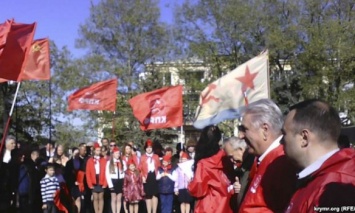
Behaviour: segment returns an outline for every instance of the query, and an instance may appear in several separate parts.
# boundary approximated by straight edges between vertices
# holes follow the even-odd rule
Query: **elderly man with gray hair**
[[[235,137],[231,137],[224,140],[224,149],[225,151],[232,161],[234,166],[234,174],[235,180],[234,185],[235,195],[231,199],[231,206],[234,212],[238,212],[239,208],[243,199],[245,195],[246,190],[249,186],[250,180],[249,175],[250,177],[250,171],[254,161],[254,156],[248,153],[247,149],[248,149],[246,142],[242,139]]]
[[[284,152],[283,146],[280,142],[283,137],[281,129],[283,125],[283,116],[280,109],[274,102],[268,99],[262,99],[248,105],[243,116],[241,127],[242,134],[239,135],[247,142],[249,153],[255,155],[257,159],[255,165],[256,171],[240,208],[239,212],[281,212],[285,211],[293,193],[295,192],[296,180],[296,168],[286,156]]]

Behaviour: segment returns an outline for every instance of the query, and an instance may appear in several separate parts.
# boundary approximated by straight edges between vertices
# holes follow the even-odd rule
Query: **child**
[[[138,158],[137,156],[133,154],[133,147],[128,143],[126,143],[123,147],[122,154],[121,158],[122,160],[127,166],[128,160],[132,158],[137,166],[138,166]],[[127,213],[128,213],[127,205],[125,199],[124,200],[123,204],[124,206],[124,212]]]
[[[159,156],[153,153],[153,142],[149,139],[148,139],[145,144],[144,148],[146,152],[141,158],[140,165],[140,170],[142,174],[145,196],[146,205],[147,209],[147,213],[155,213],[157,212],[158,200],[157,196],[158,194],[158,184],[156,179],[156,175],[159,167],[160,167],[160,163]]]
[[[174,188],[175,182],[177,178],[176,172],[171,168],[171,155],[166,155],[163,157],[162,166],[158,170],[157,178],[158,182],[161,206],[161,212],[164,213],[168,213],[172,212],[173,201],[174,193]]]
[[[103,199],[104,194],[104,190],[107,186],[106,178],[105,175],[106,163],[106,159],[101,156],[101,149],[99,144],[95,143],[93,147],[94,156],[89,158],[87,161],[86,170],[86,178],[88,187],[92,190],[94,209],[95,209],[95,213],[102,213],[103,211],[104,200]]]
[[[111,151],[111,155],[110,160],[107,164],[106,167],[106,178],[108,185],[109,188],[111,192],[111,205],[112,213],[120,213],[122,200],[123,185],[124,171],[126,170],[126,166],[120,158],[120,151],[118,147],[114,147]]]
[[[188,183],[189,183],[191,178],[186,174],[183,171],[179,166],[176,170],[177,176],[177,180],[175,183],[175,193],[178,197],[179,202],[181,203],[180,205],[181,213],[190,213],[190,204],[193,200],[192,196],[189,193],[187,189]],[[182,152],[181,158],[180,159],[180,163],[186,162],[190,157],[186,152]]]
[[[130,158],[127,163],[128,169],[126,172],[124,179],[123,193],[125,201],[129,203],[129,212],[132,213],[138,213],[138,202],[143,199],[144,195],[144,193],[142,179],[139,172],[136,168],[136,166],[135,161],[131,158]]]
[[[59,182],[57,178],[54,176],[55,172],[55,168],[53,164],[48,164],[46,167],[46,174],[44,178],[40,181],[43,204],[42,208],[44,213],[57,213],[57,209],[54,203],[54,199],[55,195],[60,188]]]

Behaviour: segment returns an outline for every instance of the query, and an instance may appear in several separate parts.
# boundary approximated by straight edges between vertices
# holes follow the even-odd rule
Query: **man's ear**
[[[265,122],[262,126],[263,133],[262,131],[263,136],[263,140],[266,141],[269,134],[269,129],[270,131],[269,125],[266,123]]]
[[[308,146],[309,145],[310,133],[308,129],[303,129],[301,132],[302,139],[301,146],[303,148]]]

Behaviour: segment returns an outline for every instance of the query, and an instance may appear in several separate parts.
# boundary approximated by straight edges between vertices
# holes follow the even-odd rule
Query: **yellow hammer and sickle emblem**
[[[36,44],[35,43],[32,47],[32,52],[37,52],[42,50],[40,49],[42,49],[40,45]]]

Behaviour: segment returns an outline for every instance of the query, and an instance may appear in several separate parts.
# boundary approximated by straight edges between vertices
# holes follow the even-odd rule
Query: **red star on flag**
[[[236,80],[240,81],[242,84],[242,91],[245,92],[248,88],[253,89],[254,89],[254,85],[253,81],[256,76],[258,73],[258,72],[251,74],[248,66],[246,66],[245,75],[241,77],[237,77]]]

